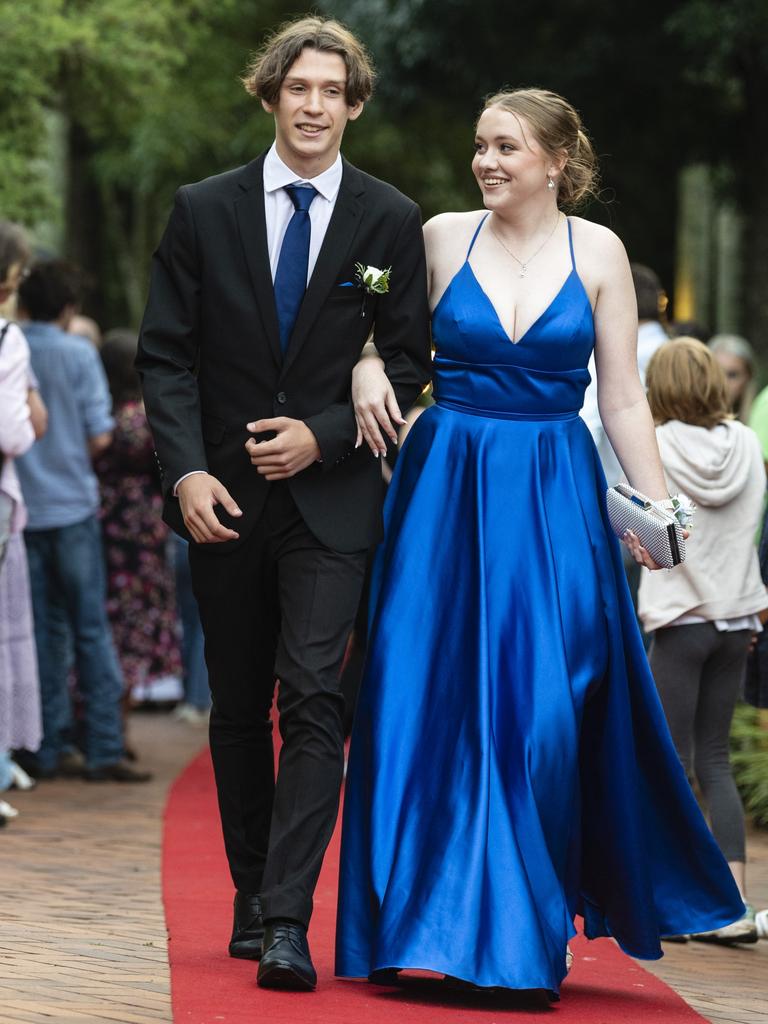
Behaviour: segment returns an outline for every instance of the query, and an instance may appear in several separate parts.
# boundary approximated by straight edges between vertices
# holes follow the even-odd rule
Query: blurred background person
[[[113,404],[114,425],[111,444],[98,454],[94,464],[101,491],[101,513],[107,572],[107,610],[128,696],[142,691],[150,681],[181,676],[181,660],[178,641],[173,572],[167,556],[169,529],[162,520],[162,497],[152,438],[140,394],[138,377],[133,367],[137,346],[137,335],[129,330],[119,329],[109,331],[100,351]]]
[[[708,345],[724,372],[726,383],[726,392],[731,410],[741,422],[749,423],[752,405],[757,391],[757,370],[755,353],[749,342],[743,337],[733,334],[716,334],[709,340]]]
[[[38,673],[27,563],[23,539],[26,512],[13,460],[28,450],[45,431],[47,423],[46,409],[32,384],[29,349],[26,340],[17,325],[0,316],[0,792],[16,785],[28,789],[31,783],[11,757],[10,750],[17,748],[37,750],[42,736]],[[5,305],[14,294],[30,255],[25,236],[17,225],[0,221],[0,304]],[[0,824],[17,815],[16,810],[4,800],[0,800]]]
[[[762,454],[755,434],[733,417],[724,372],[715,355],[698,340],[682,338],[657,350],[647,369],[648,397],[670,493],[682,492],[697,505],[686,561],[669,573],[646,573],[641,580],[638,611],[646,631],[653,634],[648,657],[676,748],[689,779],[698,783],[715,837],[746,903],[744,813],[730,763],[729,736],[732,716],[740,691],[752,636],[762,628],[757,614],[768,608],[768,598],[760,573],[754,538],[761,519],[765,487]],[[694,938],[726,944],[757,941],[754,911],[749,905],[742,920]]]
[[[662,318],[667,305],[667,298],[657,274],[644,264],[632,263],[631,270],[638,308],[638,330],[637,357],[638,371],[642,382],[645,383],[646,370],[652,356],[660,346],[670,339],[662,323]],[[589,364],[591,381],[586,391],[581,414],[589,429],[596,444],[608,485],[612,487],[624,478],[621,468],[603,427],[597,401],[597,384],[595,363],[593,355]],[[639,568],[630,556],[631,564]]]
[[[764,630],[757,638],[749,657],[744,690],[744,698],[746,702],[762,711],[761,718],[764,728],[768,729],[768,669],[768,630]],[[768,387],[761,390],[752,404],[749,416],[749,425],[755,432],[760,443],[765,467],[768,475]],[[759,547],[759,558],[763,581],[768,585],[768,504],[767,502],[764,515]]]
[[[37,754],[37,772],[42,777],[55,777],[66,749],[63,730],[69,719],[69,639],[73,647],[78,690],[82,698],[85,729],[85,778],[94,781],[146,782],[149,773],[138,772],[125,762],[121,706],[123,683],[107,619],[103,547],[99,519],[99,489],[91,460],[110,444],[114,422],[110,414],[111,401],[101,361],[91,343],[65,332],[79,299],[79,280],[72,268],[56,260],[36,264],[19,287],[19,312],[30,347],[32,366],[50,417],[47,435],[18,461],[18,473],[29,515],[25,535],[31,584],[43,714],[43,740]]]
[[[192,725],[204,725],[208,723],[211,700],[207,669],[204,657],[204,637],[197,604],[193,593],[187,541],[174,533],[172,540],[175,575],[177,605],[182,635],[181,649],[183,676],[183,699],[175,708],[173,714],[176,719]]]
[[[712,333],[708,327],[702,323],[692,320],[673,320],[668,327],[669,334],[672,339],[680,337],[692,337],[705,343],[709,342]]]
[[[102,345],[103,341],[101,329],[98,323],[92,317],[86,316],[80,313],[75,313],[70,320],[67,330],[70,334],[84,338],[93,344],[95,348],[100,349]]]

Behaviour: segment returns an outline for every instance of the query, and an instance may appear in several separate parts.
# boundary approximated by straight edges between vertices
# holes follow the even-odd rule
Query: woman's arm
[[[376,457],[387,453],[382,431],[394,444],[398,442],[397,427],[405,424],[394,391],[385,373],[385,365],[372,341],[368,341],[353,372],[351,395],[358,427],[356,448],[365,440]],[[465,215],[443,214],[432,218],[422,226],[426,257],[427,292],[431,306],[434,302],[435,266],[445,242],[445,232],[455,234],[456,217]]]
[[[34,431],[36,439],[40,439],[46,433],[48,425],[48,414],[47,409],[37,389],[35,388],[29,388],[27,396],[28,405],[30,410],[30,418]]]
[[[655,428],[637,365],[637,303],[628,259],[622,243],[612,232],[597,227],[595,234],[597,263],[599,267],[599,285],[594,317],[596,339],[595,359],[599,413],[606,433],[630,485],[655,501],[667,498],[668,492],[655,434]],[[636,562],[652,569],[660,568],[629,530],[623,539]]]
[[[15,325],[10,325],[0,355],[0,451],[4,455],[15,457],[27,451],[35,441],[35,430],[32,422],[28,400],[28,386],[29,352],[27,344],[21,332]]]
[[[600,258],[601,276],[594,316],[596,338],[595,357],[600,418],[630,485],[655,500],[667,498],[668,492],[657,444],[654,425],[637,366],[637,304],[628,260],[623,245],[613,233],[602,230],[600,240]]]

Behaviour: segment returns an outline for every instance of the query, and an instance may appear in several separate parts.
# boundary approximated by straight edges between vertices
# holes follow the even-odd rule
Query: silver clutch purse
[[[625,484],[620,484],[607,490],[606,501],[610,524],[617,537],[622,538],[626,530],[631,530],[638,538],[643,546],[661,567],[672,568],[685,560],[685,543],[682,527],[675,516],[663,509],[658,508],[649,498]]]

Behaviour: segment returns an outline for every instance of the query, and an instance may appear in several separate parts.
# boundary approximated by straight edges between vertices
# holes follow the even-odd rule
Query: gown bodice
[[[561,419],[578,415],[590,377],[587,367],[595,340],[591,303],[575,267],[571,223],[567,222],[572,269],[554,298],[517,342],[512,342],[503,328],[494,307],[476,277],[469,261],[475,241],[487,218],[487,213],[477,227],[464,261],[439,301],[431,317],[436,348],[433,382],[436,403],[459,411],[503,418]]]

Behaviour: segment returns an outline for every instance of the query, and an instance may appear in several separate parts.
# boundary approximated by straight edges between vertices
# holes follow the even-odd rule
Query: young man
[[[245,86],[275,118],[275,144],[249,165],[180,189],[165,235],[155,255],[137,363],[167,491],[166,521],[191,540],[190,562],[205,635],[212,696],[211,743],[226,850],[236,890],[231,955],[261,960],[257,979],[261,986],[311,991],[317,982],[306,939],[316,881],[335,820],[343,768],[343,705],[338,673],[360,594],[367,551],[380,538],[381,473],[367,446],[355,449],[356,426],[349,398],[352,370],[371,329],[401,407],[410,406],[430,377],[425,265],[419,210],[408,198],[342,160],[339,150],[346,124],[359,117],[372,89],[373,70],[360,43],[339,23],[312,17],[286,25],[271,38],[250,67]],[[276,677],[282,741],[279,769],[274,779],[270,713]],[[356,265],[392,270],[378,293],[363,286]]]
[[[37,772],[43,777],[53,777],[72,763],[66,749],[64,731],[71,719],[68,683],[71,637],[80,694],[83,698],[85,722],[85,777],[92,781],[145,782],[151,777],[125,762],[122,717],[123,680],[106,613],[106,585],[99,510],[99,486],[92,467],[92,458],[110,444],[112,433],[111,400],[101,360],[90,342],[66,333],[78,299],[78,279],[69,266],[54,260],[37,264],[19,286],[19,311],[31,354],[31,364],[49,415],[47,435],[15,462],[29,516],[25,536],[30,574],[43,715],[43,740],[37,755]]]

